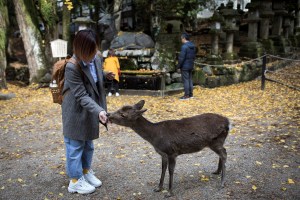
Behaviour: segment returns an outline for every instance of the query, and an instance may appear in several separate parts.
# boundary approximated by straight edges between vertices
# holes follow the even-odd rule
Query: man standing
[[[191,98],[193,98],[193,90],[192,71],[194,66],[194,62],[196,54],[196,48],[194,44],[190,41],[189,42],[190,37],[188,33],[183,33],[181,36],[181,40],[183,44],[181,48],[181,51],[179,57],[178,63],[178,67],[181,71],[183,84],[184,84],[184,95],[179,99],[184,100]]]

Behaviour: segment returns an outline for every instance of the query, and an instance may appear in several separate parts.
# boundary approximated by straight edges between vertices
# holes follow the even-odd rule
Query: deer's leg
[[[222,170],[222,162],[221,158],[219,158],[218,169],[214,172],[212,173],[215,174],[220,174]]]
[[[222,146],[222,147],[211,146],[213,147],[210,147],[213,151],[219,155],[219,162],[217,171],[214,173],[219,174],[221,171],[221,186],[223,189],[225,180],[226,172],[225,174],[226,169],[226,165],[227,155],[226,149]]]
[[[169,191],[165,196],[165,197],[169,197],[173,196],[172,188],[173,182],[173,176],[175,168],[176,162],[176,157],[172,156],[168,156],[168,160],[169,174]]]
[[[162,156],[162,170],[161,175],[160,182],[158,187],[154,189],[155,192],[159,192],[163,190],[163,186],[164,180],[165,175],[168,164],[168,160],[167,156],[163,155]]]

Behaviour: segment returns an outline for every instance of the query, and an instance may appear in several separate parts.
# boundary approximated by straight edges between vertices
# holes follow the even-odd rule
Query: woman
[[[86,194],[94,192],[96,187],[100,187],[103,183],[95,176],[91,166],[94,149],[93,140],[99,138],[99,121],[105,124],[107,120],[105,90],[103,86],[104,78],[113,79],[114,75],[111,71],[104,75],[102,68],[102,63],[100,58],[96,55],[98,47],[98,41],[94,30],[85,29],[78,32],[74,38],[73,47],[74,54],[73,58],[77,60],[77,65],[69,62],[66,66],[64,87],[63,91],[64,97],[62,105],[62,116],[64,140],[66,148],[66,167],[68,175],[71,179],[67,190],[72,193],[77,192],[82,194]]]

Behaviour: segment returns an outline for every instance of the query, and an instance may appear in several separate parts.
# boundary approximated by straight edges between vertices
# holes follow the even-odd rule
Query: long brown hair
[[[73,44],[73,49],[74,53],[79,60],[88,61],[93,58],[93,57],[96,53],[98,49],[98,39],[95,32],[91,29],[86,29],[78,31],[74,39]]]

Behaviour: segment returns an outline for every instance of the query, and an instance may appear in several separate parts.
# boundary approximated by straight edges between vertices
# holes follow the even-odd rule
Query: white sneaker
[[[120,95],[117,91],[115,95],[117,96],[121,96]]]
[[[86,181],[90,184],[95,187],[99,187],[103,184],[102,183],[94,174],[95,174],[91,168],[87,174],[84,174],[84,177]]]
[[[84,178],[84,176],[83,176],[75,183],[73,183],[72,180],[70,182],[68,187],[68,191],[71,193],[75,193],[76,192],[80,194],[89,194],[95,191],[95,187],[89,184]]]
[[[108,96],[112,96],[112,93],[110,92],[109,91]]]

